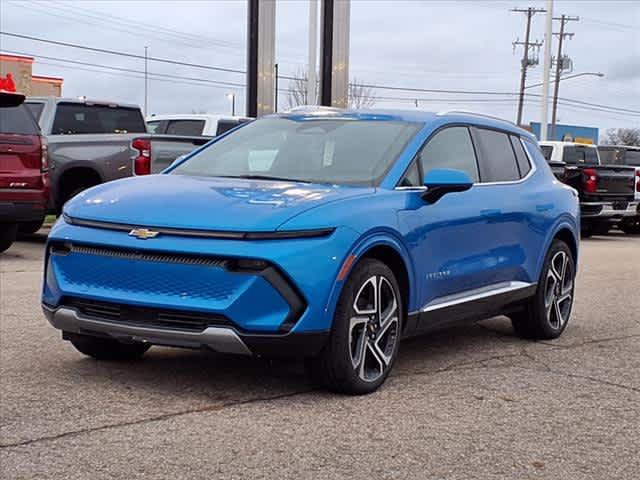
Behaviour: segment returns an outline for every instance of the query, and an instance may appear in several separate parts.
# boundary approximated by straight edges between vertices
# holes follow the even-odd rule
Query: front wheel
[[[0,253],[6,251],[13,243],[16,239],[18,226],[15,224],[0,224]]]
[[[66,333],[66,337],[79,352],[99,360],[125,361],[138,359],[150,348],[151,344],[141,343],[123,343],[113,339],[96,337],[78,334]]]
[[[537,339],[553,339],[559,337],[566,327],[569,320],[573,304],[575,285],[575,262],[571,250],[565,242],[556,239],[552,244],[546,256],[536,293],[527,306],[525,310],[512,315],[511,320],[516,333],[523,337]]]
[[[355,395],[371,393],[383,383],[391,370],[396,359],[400,340],[403,309],[398,283],[391,269],[383,263],[374,259],[363,259],[353,270],[344,286],[337,306],[330,338],[322,352],[310,362],[312,376],[330,390]]]

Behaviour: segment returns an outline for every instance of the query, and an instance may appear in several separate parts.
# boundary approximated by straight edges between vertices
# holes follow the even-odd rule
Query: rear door
[[[23,104],[16,107],[0,107],[0,188],[38,189],[42,188],[42,176],[41,171],[42,165],[40,132],[37,124],[27,107]]]

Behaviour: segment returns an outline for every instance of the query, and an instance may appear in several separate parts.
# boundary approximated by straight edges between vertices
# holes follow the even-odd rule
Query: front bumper
[[[125,342],[144,342],[152,344],[188,348],[207,348],[220,353],[244,355],[298,357],[314,356],[322,349],[328,337],[328,332],[316,332],[309,334],[258,335],[243,334],[230,327],[209,326],[200,331],[191,331],[145,326],[136,323],[137,319],[128,319],[124,321],[116,321],[85,316],[76,309],[64,307],[53,308],[43,304],[43,312],[52,326],[64,332],[103,337],[108,337]]]
[[[630,217],[638,215],[639,202],[635,201],[628,202],[584,202],[580,204],[581,210],[581,218],[588,219],[598,219],[615,221],[626,217]]]

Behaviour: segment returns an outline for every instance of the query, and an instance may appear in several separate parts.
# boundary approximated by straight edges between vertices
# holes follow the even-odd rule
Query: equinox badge
[[[155,238],[158,234],[159,236],[159,232],[150,230],[145,228],[136,228],[138,229],[134,229],[129,232],[129,236],[133,236],[139,239],[144,240],[152,238]]]

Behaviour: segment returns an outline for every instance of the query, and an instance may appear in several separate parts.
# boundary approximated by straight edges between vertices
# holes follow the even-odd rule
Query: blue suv
[[[396,360],[401,339],[460,322],[470,322],[500,314],[507,315],[519,335],[540,339],[557,338],[566,327],[572,309],[579,236],[578,199],[575,190],[556,181],[531,134],[502,120],[466,113],[428,113],[416,111],[348,111],[315,108],[297,110],[256,120],[211,141],[159,175],[124,179],[93,187],[68,202],[48,238],[42,303],[47,319],[81,352],[98,359],[137,359],[152,345],[203,348],[234,354],[304,358],[313,376],[329,389],[354,394],[370,393],[383,383]]]

